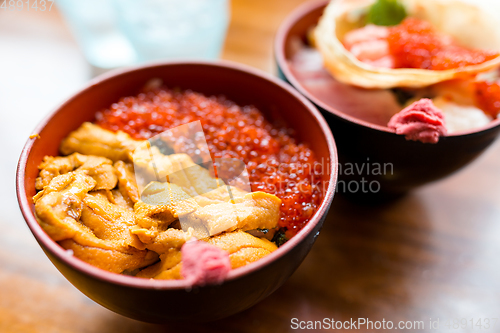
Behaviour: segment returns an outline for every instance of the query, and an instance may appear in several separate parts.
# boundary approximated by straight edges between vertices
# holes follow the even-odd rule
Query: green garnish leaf
[[[398,24],[402,22],[407,16],[406,10],[402,4],[397,0],[378,0],[369,10],[367,16],[367,24],[373,24],[381,26],[393,26]]]
[[[286,238],[284,230],[280,229],[281,230],[277,231],[271,241],[273,242],[279,247],[288,241],[287,236]]]

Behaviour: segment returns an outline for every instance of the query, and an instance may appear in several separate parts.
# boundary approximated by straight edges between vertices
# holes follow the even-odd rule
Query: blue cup
[[[106,69],[136,64],[150,61],[168,59],[215,59],[219,57],[224,43],[230,16],[229,0],[86,0],[58,0],[57,5],[64,16],[89,63],[96,67]]]
[[[223,46],[229,21],[229,5],[228,0],[146,0],[142,1],[132,0],[114,0],[118,23],[120,29],[132,44],[137,53],[139,62],[164,59],[215,59],[219,57]]]

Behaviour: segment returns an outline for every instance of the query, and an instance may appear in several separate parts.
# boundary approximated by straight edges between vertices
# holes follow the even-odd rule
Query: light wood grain
[[[378,206],[356,205],[337,195],[321,234],[308,257],[287,283],[270,297],[247,311],[221,321],[202,325],[176,324],[161,326],[147,324],[124,318],[94,303],[69,284],[47,259],[26,227],[17,207],[13,180],[16,162],[27,135],[44,114],[77,89],[89,78],[90,72],[58,13],[54,9],[51,13],[0,12],[0,137],[4,155],[0,164],[1,189],[0,196],[0,332],[194,332],[290,332],[291,317],[303,320],[321,320],[326,317],[341,320],[363,317],[373,320],[424,320],[427,326],[429,318],[445,320],[456,318],[500,317],[500,145],[496,144],[482,157],[467,169],[447,179],[420,189],[393,202]],[[285,16],[303,0],[233,0],[232,5],[232,20],[222,58],[244,63],[274,73],[272,45],[275,31]],[[443,326],[437,332],[453,332]],[[497,327],[488,332],[500,332],[500,322]],[[454,332],[473,332],[472,328]]]

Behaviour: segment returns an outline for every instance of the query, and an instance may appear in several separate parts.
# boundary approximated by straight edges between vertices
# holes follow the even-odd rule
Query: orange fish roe
[[[212,158],[237,158],[245,162],[249,173],[252,190],[274,194],[282,200],[280,226],[288,238],[296,234],[310,219],[320,205],[322,194],[320,186],[321,175],[314,170],[313,166],[316,161],[313,151],[304,144],[298,144],[293,138],[293,131],[284,127],[275,127],[266,120],[259,110],[252,106],[241,107],[223,97],[209,97],[190,91],[176,91],[163,88],[159,88],[141,93],[136,96],[123,98],[108,109],[96,114],[97,124],[112,131],[122,130],[137,139],[147,139],[170,128],[176,127],[200,119]],[[195,144],[186,143],[184,148],[175,147],[176,152],[184,152],[189,153],[189,149],[197,149]]]
[[[472,50],[453,44],[452,38],[442,35],[435,31],[430,23],[414,18],[407,18],[399,25],[390,28],[388,40],[390,53],[395,57],[395,68],[415,68],[437,70],[441,70],[454,69],[466,66],[480,64],[490,60],[498,56],[498,53],[482,50]]]
[[[489,82],[482,81],[474,83],[475,91],[476,105],[486,113],[490,115],[495,119],[500,112],[500,84],[497,82]]]

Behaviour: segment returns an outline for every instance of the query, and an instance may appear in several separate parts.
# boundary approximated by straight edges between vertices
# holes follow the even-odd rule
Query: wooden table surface
[[[36,124],[48,111],[75,91],[90,78],[91,72],[55,8],[50,12],[10,12],[0,9],[0,141],[3,152],[0,164],[0,208],[0,332],[201,332],[292,332],[291,320],[322,320],[327,317],[342,320],[366,318],[372,321],[424,321],[426,329],[398,331],[429,332],[429,319],[440,320],[440,328],[431,332],[473,332],[469,319],[500,318],[500,145],[496,144],[472,165],[454,176],[420,189],[391,203],[375,206],[353,204],[340,196],[335,198],[321,234],[307,258],[286,284],[272,295],[251,309],[221,321],[201,325],[175,324],[160,326],[143,323],[120,316],[91,301],[65,280],[44,255],[26,226],[18,209],[14,185],[14,176],[17,159],[28,134]],[[274,73],[272,43],[276,29],[285,16],[303,0],[232,0],[232,19],[223,56]],[[447,320],[468,319],[468,327],[462,330],[444,326]],[[481,331],[500,332],[500,322],[493,328]]]

